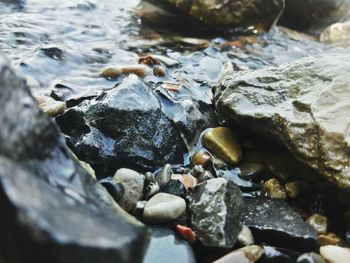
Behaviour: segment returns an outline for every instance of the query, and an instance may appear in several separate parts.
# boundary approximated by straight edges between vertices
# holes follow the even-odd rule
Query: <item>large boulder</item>
[[[350,77],[349,73],[350,63],[349,51],[340,49],[315,57],[307,57],[288,64],[254,71],[246,71],[234,73],[228,69],[222,80],[214,90],[215,104],[218,112],[222,119],[230,125],[240,125],[284,144],[295,157],[317,171],[329,180],[341,188],[350,189],[350,153],[349,149],[350,143],[350,117],[349,113],[350,107],[350,102],[348,98],[350,94]]]
[[[0,115],[1,128],[0,133],[0,198],[2,206],[2,211],[0,219],[0,259],[9,262],[114,262],[118,260],[124,262],[136,261],[141,262],[143,253],[147,245],[148,237],[146,227],[124,212],[113,200],[104,189],[79,163],[72,155],[65,145],[64,140],[55,124],[37,106],[24,80],[17,77],[5,59],[0,55],[0,101],[2,108]]]
[[[350,2],[347,0],[285,0],[285,10],[281,18],[280,23],[296,29],[301,29],[305,30],[312,29],[318,30],[337,22],[345,16],[350,9]]]
[[[179,24],[183,21],[189,22],[199,28],[207,30],[234,30],[241,29],[245,30],[249,27],[266,30],[270,28],[279,16],[283,10],[284,4],[284,0],[272,0],[268,1],[260,0],[233,0],[229,1],[225,0],[215,0],[211,1],[203,0],[149,0],[145,0],[157,6],[162,7],[172,15],[176,13],[185,17],[185,20],[177,20]],[[148,11],[148,18],[153,18],[156,16],[151,16]]]

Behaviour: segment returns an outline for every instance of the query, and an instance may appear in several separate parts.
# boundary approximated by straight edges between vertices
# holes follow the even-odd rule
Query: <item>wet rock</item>
[[[149,200],[146,204],[144,210],[143,217],[144,221],[151,224],[164,223],[170,222],[178,218],[181,214],[185,212],[186,208],[186,203],[183,198],[165,193],[158,193]]]
[[[308,252],[310,253],[305,253],[299,256],[297,260],[297,263],[326,263],[324,259],[318,254],[313,252]]]
[[[320,253],[321,255],[327,262],[332,263],[346,263],[350,262],[350,249],[336,246],[329,245],[327,246],[322,246],[320,249]]]
[[[289,182],[284,185],[284,189],[285,189],[287,194],[289,198],[295,198],[299,196],[301,192],[307,188],[307,185],[304,183],[300,181],[291,181],[293,182]]]
[[[190,209],[192,212],[192,216],[191,221],[198,238],[205,246],[229,248],[234,245],[241,230],[242,224],[243,201],[241,192],[235,184],[222,178],[217,178],[206,181],[200,184],[195,187],[192,193],[192,199],[190,202]]]
[[[341,239],[335,234],[333,233],[329,233],[325,235],[319,235],[319,241],[321,246],[332,245],[339,245],[341,243]]]
[[[299,0],[285,0],[285,10],[281,18],[280,23],[296,29],[307,29],[314,28],[316,29],[323,28],[329,25],[338,21],[345,16],[349,9],[350,5],[347,0],[315,0],[311,1]]]
[[[165,116],[158,99],[149,87],[142,82],[135,76],[128,76],[116,87],[109,90],[103,90],[97,98],[83,102],[77,106],[70,109],[69,114],[65,113],[58,121],[62,131],[66,133],[70,146],[78,157],[92,165],[98,176],[105,176],[114,173],[118,168],[127,167],[144,171],[154,170],[168,162],[175,163],[182,163],[183,153],[188,150],[179,131],[170,119]],[[69,128],[71,123],[75,125],[74,129]]]
[[[238,243],[243,246],[249,246],[254,244],[254,238],[252,233],[248,227],[244,225],[243,225],[242,229],[239,234],[237,240]]]
[[[197,178],[193,177],[192,175],[188,174],[181,175],[175,174],[174,176],[173,174],[171,178],[174,180],[180,180],[183,184],[187,190],[190,190],[195,187],[198,183],[198,182]]]
[[[211,157],[207,152],[201,151],[199,151],[195,153],[192,158],[192,164],[193,166],[200,165],[204,167],[208,165],[211,161],[212,158]]]
[[[54,117],[61,114],[65,111],[66,107],[65,102],[55,100],[50,97],[43,95],[36,95],[35,98],[37,102],[40,109],[51,117]]]
[[[264,166],[261,164],[256,163],[252,163],[244,162],[246,163],[242,163],[239,167],[240,171],[240,175],[239,176],[243,179],[249,180],[253,180],[257,181],[262,178],[261,177],[261,176],[264,170]]]
[[[313,215],[309,217],[306,221],[307,223],[315,229],[318,234],[324,234],[327,232],[327,228],[328,220],[327,218],[319,214],[313,214]]]
[[[109,79],[115,79],[124,75],[126,76],[131,74],[135,74],[139,77],[144,77],[152,71],[149,67],[142,65],[135,65],[133,66],[110,66],[102,70],[101,75],[103,77]]]
[[[261,261],[265,263],[295,263],[297,259],[300,254],[300,252],[284,248],[267,246],[263,246],[265,253],[263,256]]]
[[[264,183],[263,188],[266,193],[268,197],[274,198],[285,199],[287,198],[287,194],[286,191],[280,183],[277,178],[273,178],[271,179],[270,179]]]
[[[144,191],[144,199],[147,200],[149,199],[160,191],[160,188],[157,182],[149,182],[145,188]]]
[[[218,0],[210,1],[210,2],[202,0],[191,1],[187,0],[176,1],[172,0],[163,1],[159,0],[148,0],[148,2],[154,3],[155,6],[162,6],[171,13],[177,12],[180,17],[182,16],[181,20],[178,19],[179,23],[188,23],[189,22],[198,28],[203,28],[206,30],[231,30],[237,28],[244,30],[246,30],[249,26],[261,29],[268,29],[275,21],[283,9],[284,2],[280,0],[276,0],[270,1],[267,5],[264,1],[256,0],[248,2],[243,0],[237,1],[232,1],[224,3]]]
[[[161,192],[170,194],[176,196],[180,196],[178,197],[185,198],[187,195],[187,191],[183,183],[179,180],[170,180],[166,185],[161,188]]]
[[[108,177],[98,181],[100,182],[102,186],[104,186],[111,196],[113,197],[116,202],[119,202],[122,198],[123,197],[125,192],[124,188],[122,184],[117,182],[110,177]]]
[[[179,235],[184,239],[188,241],[190,243],[195,243],[197,239],[195,232],[189,227],[181,225],[177,224],[179,225],[176,225],[176,230]]]
[[[180,262],[187,263],[192,263],[196,262],[192,249],[187,242],[178,238],[175,232],[169,229],[160,227],[152,227],[152,235],[149,246],[146,252],[143,262],[146,263],[165,263],[163,262],[176,263]]]
[[[322,32],[320,36],[320,40],[323,42],[334,43],[340,43],[345,42],[347,43],[350,39],[350,21],[345,21],[347,22],[341,22],[333,24],[328,27]]]
[[[221,258],[215,261],[215,263],[229,263],[233,262],[248,263],[253,263],[258,261],[265,252],[263,248],[259,246],[255,245],[251,245],[253,246],[247,246],[240,249],[236,250],[233,251]]]
[[[120,206],[124,208],[126,211],[131,212],[135,208],[137,201],[141,200],[143,194],[144,180],[144,176],[133,170],[124,168],[122,168],[117,171],[113,177],[113,181],[119,183],[123,186],[124,190],[124,194],[122,198],[121,198],[119,202]]]
[[[172,169],[170,164],[165,164],[159,172],[155,175],[155,179],[157,183],[158,183],[161,188],[167,184],[170,181],[172,173]]]
[[[242,153],[240,145],[237,140],[235,136],[231,130],[225,127],[218,127],[210,130],[204,134],[203,139],[203,144],[205,147],[216,155],[224,160],[233,166],[237,165],[240,161],[242,157]]]
[[[244,224],[249,227],[253,234],[256,242],[266,242],[269,244],[304,251],[316,250],[318,246],[318,237],[316,232],[313,228],[303,221],[301,217],[295,212],[289,206],[285,201],[279,199],[261,198],[247,198],[245,201],[245,205]]]
[[[271,139],[283,143],[296,158],[317,171],[341,188],[350,188],[350,170],[348,164],[350,157],[348,149],[350,144],[347,128],[350,123],[349,114],[350,105],[343,94],[350,94],[348,71],[350,58],[348,51],[337,50],[339,51],[328,52],[317,57],[310,57],[277,67],[226,75],[215,89],[215,103],[220,116],[229,124],[237,124],[245,127]]]
[[[137,257],[141,261],[143,251],[147,245],[147,232],[145,227],[127,214],[117,205],[107,192],[79,163],[70,153],[65,146],[64,140],[55,124],[38,107],[36,103],[24,81],[16,76],[5,59],[0,56],[0,103],[2,104],[0,138],[0,196],[2,207],[2,215],[0,219],[0,232],[1,236],[0,249],[1,259],[8,262],[114,262],[116,257],[122,262],[129,262]]]

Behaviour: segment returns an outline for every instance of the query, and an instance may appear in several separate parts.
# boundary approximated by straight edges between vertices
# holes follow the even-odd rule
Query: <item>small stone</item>
[[[146,172],[145,175],[145,181],[146,183],[155,182],[156,180],[155,181],[155,176],[154,174],[150,172]]]
[[[206,170],[205,172],[201,174],[198,178],[198,183],[201,183],[211,179],[215,178],[211,172]]]
[[[203,138],[203,143],[205,147],[219,157],[226,161],[230,164],[234,166],[238,164],[242,157],[242,152],[241,147],[238,142],[235,136],[231,130],[225,127],[218,127],[210,130],[206,132]]]
[[[313,252],[308,252],[310,253],[305,253],[299,256],[297,260],[297,263],[326,263],[324,259],[318,254]]]
[[[179,61],[176,60],[165,56],[159,55],[152,55],[152,57],[156,59],[165,65],[165,66],[170,67],[174,67],[179,65]]]
[[[170,164],[165,164],[161,170],[155,175],[155,179],[158,184],[159,184],[160,188],[161,188],[168,183],[171,178],[172,173],[172,169]]]
[[[272,198],[285,199],[287,198],[287,194],[285,190],[278,180],[279,179],[273,178],[271,179],[270,179],[263,184],[263,188],[266,193],[268,197]]]
[[[319,235],[319,241],[321,246],[332,245],[339,245],[341,243],[341,239],[335,234],[333,233],[329,233],[326,235]]]
[[[171,176],[171,179],[176,180],[180,180],[183,184],[187,190],[189,190],[193,188],[198,184],[198,179],[193,176],[189,174],[179,175],[180,174],[175,174]]]
[[[155,68],[154,66],[153,72],[154,76],[159,77],[164,77],[166,76],[166,72],[165,68],[164,68],[161,66],[156,66]]]
[[[181,214],[185,212],[186,208],[186,203],[183,198],[165,193],[158,193],[149,200],[146,204],[144,209],[143,218],[146,223],[154,224],[170,222],[177,219]]]
[[[161,188],[161,192],[166,193],[183,198],[185,198],[187,194],[187,191],[183,183],[179,180],[173,180],[171,179],[166,185]]]
[[[144,77],[149,73],[151,69],[149,67],[142,65],[134,65],[132,66],[110,66],[106,68],[101,72],[101,76],[108,79],[115,79],[121,76],[126,75],[134,74],[138,76],[139,77]]]
[[[320,40],[323,42],[338,42],[348,40],[350,40],[350,35],[349,37],[350,29],[350,21],[347,21],[343,23],[337,23],[333,24],[327,28],[322,32],[320,36]]]
[[[299,181],[292,181],[294,182],[289,182],[284,185],[284,187],[286,191],[289,198],[295,198],[304,190],[305,186],[306,185]]]
[[[138,201],[136,204],[136,205],[133,211],[133,215],[138,217],[142,217],[145,205],[146,205],[147,201]]]
[[[210,154],[204,151],[197,151],[192,157],[192,164],[193,166],[200,165],[204,167],[210,164],[212,158],[211,158]]]
[[[40,109],[51,117],[56,117],[56,116],[61,114],[65,111],[66,107],[65,102],[59,101],[57,101],[50,97],[42,95],[36,95],[35,98],[37,102]]]
[[[265,253],[262,259],[262,262],[271,263],[295,263],[297,259],[300,255],[301,253],[297,251],[289,249],[279,247],[275,247],[264,245],[263,247],[265,251]]]
[[[201,176],[203,173],[204,175],[205,170],[203,166],[201,165],[197,165],[195,166],[191,169],[190,174],[197,178]]]
[[[240,233],[239,233],[237,241],[240,245],[245,246],[249,246],[254,244],[254,238],[252,233],[249,228],[245,225],[244,224]]]
[[[123,196],[125,192],[124,188],[122,184],[114,181],[113,178],[109,177],[102,179],[98,182],[100,182],[102,186],[104,186],[109,193],[114,199],[117,202],[119,202]]]
[[[314,228],[318,234],[325,234],[327,233],[327,229],[328,219],[325,217],[319,214],[314,214],[305,221]]]
[[[258,180],[263,172],[264,170],[264,166],[261,164],[256,163],[252,163],[244,162],[246,163],[242,163],[239,167],[240,171],[241,171],[239,176],[243,179],[248,180],[246,179],[253,180]]]
[[[234,262],[241,263],[253,263],[258,261],[262,256],[265,252],[263,248],[259,246],[255,245],[251,245],[253,246],[247,246],[240,249],[236,250],[233,251],[221,258],[215,261],[215,263],[236,263]]]
[[[143,64],[149,66],[151,66],[160,65],[160,61],[153,56],[151,55],[147,55],[145,56],[141,56],[138,61],[139,64]]]
[[[157,182],[152,182],[148,183],[148,184],[144,190],[144,199],[147,200],[149,199],[160,191],[160,188]]]
[[[329,263],[349,263],[350,261],[350,249],[331,245],[326,245],[328,246],[322,246],[320,249],[320,253],[323,258]]]
[[[137,201],[141,200],[143,194],[144,180],[144,176],[133,170],[125,168],[118,169],[113,178],[114,181],[122,184],[124,188],[125,192],[124,196],[122,197],[118,203],[128,212],[132,212],[136,205]]]
[[[196,235],[194,231],[189,227],[181,225],[177,224],[179,225],[176,225],[176,230],[182,238],[189,242],[190,243],[195,243],[196,239]]]
[[[225,180],[224,178],[216,178],[197,185],[192,192],[192,199],[190,202],[190,209],[192,213],[191,221],[193,228],[202,244],[209,247],[214,247],[231,248],[236,242],[238,235],[242,228],[243,199],[241,191],[233,182]]]

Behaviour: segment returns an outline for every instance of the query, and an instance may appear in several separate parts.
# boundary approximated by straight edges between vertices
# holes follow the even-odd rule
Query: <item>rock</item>
[[[0,137],[0,192],[2,208],[2,214],[0,218],[0,228],[1,242],[0,249],[1,259],[7,262],[105,262],[114,262],[117,257],[122,262],[129,262],[135,259],[135,255],[140,255],[137,261],[141,262],[142,255],[147,243],[147,231],[145,227],[127,214],[117,205],[107,192],[80,164],[70,153],[66,147],[64,139],[60,134],[59,130],[46,114],[39,109],[24,80],[20,79],[13,71],[6,60],[0,55],[0,102],[2,106]]]
[[[318,234],[325,234],[327,233],[327,229],[328,219],[325,217],[319,214],[313,214],[313,215],[309,217],[306,221],[307,223],[315,229]]]
[[[54,117],[63,113],[64,112],[66,107],[65,102],[59,101],[57,101],[50,97],[42,95],[36,95],[35,98],[37,102],[40,109],[51,117]]]
[[[247,246],[240,249],[236,250],[233,251],[221,258],[213,262],[218,263],[230,263],[234,262],[245,263],[253,263],[258,261],[264,253],[265,252],[263,248],[259,246],[255,245],[251,245],[253,246]]]
[[[301,253],[296,251],[284,248],[275,247],[267,246],[263,246],[265,253],[263,256],[261,261],[265,263],[295,263],[298,257]]]
[[[320,36],[320,40],[323,42],[334,43],[348,42],[350,39],[350,21],[345,21],[347,22],[341,22],[333,24],[328,27],[322,32]]]
[[[231,30],[236,29],[246,30],[250,26],[255,28],[268,30],[278,17],[282,11],[285,3],[281,0],[276,0],[270,1],[267,5],[263,0],[246,1],[242,0],[236,1],[223,2],[219,0],[210,1],[200,0],[191,1],[187,0],[182,0],[178,1],[170,0],[163,1],[159,0],[148,0],[148,2],[152,3],[156,6],[164,7],[170,14],[178,14],[181,19],[177,19],[179,24],[191,23],[197,28],[201,28],[207,30]]]
[[[101,72],[101,76],[108,79],[115,79],[124,75],[128,75],[133,74],[137,75],[139,77],[144,77],[152,71],[149,67],[142,65],[134,65],[132,66],[110,66],[106,68]]]
[[[313,252],[308,252],[310,253],[305,253],[299,256],[297,260],[297,263],[326,263],[324,259],[318,254]]]
[[[264,166],[261,164],[255,163],[251,163],[245,162],[239,165],[240,172],[240,174],[239,176],[243,179],[248,180],[252,180],[259,181],[260,178],[261,180],[261,176],[264,170]]]
[[[200,165],[204,167],[208,165],[211,161],[212,158],[211,157],[207,152],[201,151],[197,151],[192,157],[192,164],[193,166]]]
[[[211,247],[231,248],[235,243],[242,226],[242,221],[243,203],[242,194],[238,187],[232,182],[219,177],[215,179],[212,179],[197,185],[192,192],[192,199],[190,202],[190,209],[192,213],[191,221],[198,238],[198,240],[206,246]]]
[[[266,193],[268,197],[274,198],[285,199],[287,198],[287,194],[286,191],[280,183],[277,178],[272,178],[265,182],[264,183],[263,188]]]
[[[147,171],[154,170],[169,162],[174,164],[182,163],[183,153],[187,151],[183,138],[175,124],[161,111],[166,107],[161,107],[160,102],[151,89],[136,77],[131,75],[123,80],[117,87],[107,90],[102,90],[99,96],[89,101],[85,101],[65,112],[57,121],[67,138],[72,149],[78,157],[92,165],[98,177],[105,177],[112,174],[118,169],[124,167]],[[191,125],[200,123],[195,121]],[[182,124],[186,128],[186,121]]]
[[[239,125],[274,140],[283,143],[296,158],[318,172],[339,187],[350,189],[350,168],[348,164],[350,157],[349,149],[350,139],[347,127],[350,125],[350,118],[348,114],[350,107],[349,101],[345,98],[344,94],[350,94],[349,78],[347,73],[350,66],[350,52],[339,50],[327,52],[319,56],[304,58],[288,64],[261,70],[240,72],[226,75],[214,91],[215,95],[214,101],[219,114],[228,125]]]
[[[180,262],[187,263],[195,263],[196,261],[192,249],[187,242],[178,238],[175,232],[169,229],[160,227],[152,227],[152,235],[150,243],[143,261],[145,263],[165,263],[163,262],[172,263],[176,263]]]
[[[122,198],[124,196],[125,190],[122,184],[117,182],[110,177],[108,177],[98,181],[100,182],[102,186],[104,186],[109,193],[114,199],[117,202],[119,202]]]
[[[175,174],[170,177],[174,180],[178,180],[182,182],[185,187],[188,191],[195,187],[198,183],[198,179],[193,176],[189,174],[185,174],[181,175],[177,174]]]
[[[249,246],[254,244],[254,238],[252,233],[248,227],[244,225],[243,225],[242,229],[239,234],[237,240],[238,243],[243,246]]]
[[[143,195],[144,180],[144,176],[133,170],[125,168],[122,168],[117,171],[113,177],[113,181],[119,183],[123,186],[124,190],[124,196],[120,199],[119,203],[122,208],[129,212],[132,212],[136,205],[137,201],[140,201]]]
[[[298,197],[303,190],[307,188],[306,184],[300,181],[291,181],[293,182],[289,182],[284,185],[284,189],[285,189],[287,194],[289,198],[294,198]]]
[[[350,249],[331,245],[327,245],[329,246],[322,246],[320,249],[320,253],[323,258],[329,263],[346,263],[350,262]]]
[[[341,239],[335,234],[333,233],[329,233],[326,235],[319,235],[319,241],[321,246],[332,245],[339,245],[341,243]]]
[[[167,74],[166,69],[164,67],[160,66],[156,66],[155,68],[154,66],[153,72],[154,76],[159,77],[165,77]]]
[[[176,230],[179,235],[184,239],[188,241],[190,243],[195,243],[197,239],[195,232],[189,227],[177,224],[176,226]]]
[[[260,198],[247,198],[245,201],[245,206],[244,223],[252,232],[256,242],[266,242],[269,244],[292,249],[295,249],[308,252],[317,249],[318,245],[318,237],[316,232],[312,227],[305,223],[299,215],[293,211],[286,202],[280,199]]]
[[[313,28],[317,29],[325,27],[340,20],[349,11],[350,5],[347,0],[304,0],[285,0],[285,10],[283,15],[281,18],[280,23],[287,26],[298,29],[308,29]]]
[[[144,199],[147,200],[149,199],[160,191],[160,188],[157,182],[151,182],[149,183],[148,183],[144,190]]]
[[[176,196],[180,196],[178,197],[185,198],[187,195],[187,191],[183,183],[179,180],[170,180],[166,185],[161,188],[161,192],[170,194]]]
[[[155,175],[155,179],[157,183],[158,183],[161,188],[167,184],[170,181],[172,173],[172,169],[170,164],[165,164],[161,170]]]
[[[186,208],[186,202],[181,198],[177,196],[172,195],[165,193],[158,193],[149,200],[146,204],[144,210],[143,217],[144,221],[151,224],[164,223],[170,222],[177,219],[181,214],[185,212]]]
[[[236,138],[231,130],[225,127],[218,127],[210,130],[204,134],[203,139],[203,145],[209,150],[213,153],[221,158],[230,164],[234,166],[238,164],[242,157],[242,153],[241,148]]]

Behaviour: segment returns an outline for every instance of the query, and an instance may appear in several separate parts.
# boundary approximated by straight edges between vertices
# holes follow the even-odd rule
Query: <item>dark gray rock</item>
[[[213,247],[231,248],[235,243],[242,228],[243,202],[242,194],[239,188],[233,182],[225,180],[224,178],[215,178],[197,185],[192,192],[192,198],[190,202],[190,209],[192,213],[191,221],[198,238],[198,240],[206,246]]]
[[[125,190],[122,184],[114,181],[112,177],[108,177],[103,179],[102,179],[99,181],[103,187],[105,187],[109,194],[113,197],[116,202],[118,202],[121,200],[125,193]]]
[[[268,246],[263,246],[265,253],[262,258],[261,262],[268,263],[295,263],[298,257],[301,253],[300,252],[284,248]]]
[[[308,253],[305,253],[299,256],[297,260],[297,263],[326,263],[326,262],[319,254],[312,252]]]
[[[172,263],[179,263],[177,262],[189,263],[196,262],[191,246],[187,242],[182,239],[178,238],[177,234],[173,231],[167,228],[157,227],[152,227],[152,237],[143,262],[146,263],[165,263],[163,262]]]
[[[137,259],[141,261],[142,255],[147,242],[147,232],[145,227],[127,214],[116,204],[104,188],[83,168],[66,147],[63,138],[54,124],[37,106],[24,80],[17,77],[5,59],[0,55],[0,102],[2,106],[0,117],[1,124],[0,135],[0,198],[2,206],[2,214],[0,218],[0,258],[8,262],[115,262],[116,257],[124,262]]]
[[[285,10],[281,18],[280,23],[296,29],[309,29],[313,27],[317,29],[326,27],[333,23],[337,22],[345,16],[350,9],[350,5],[349,1],[345,0],[285,0]]]
[[[116,88],[108,90],[101,90],[99,96],[91,100],[83,101],[78,105],[68,110],[61,116],[56,119],[62,130],[67,136],[69,144],[78,157],[92,165],[99,177],[113,174],[119,167],[127,167],[144,171],[151,171],[168,163],[174,164],[183,162],[183,155],[187,150],[187,146],[196,136],[206,124],[206,117],[202,115],[198,116],[194,119],[182,119],[188,112],[182,107],[183,111],[178,111],[179,105],[170,101],[165,102],[164,98],[160,99],[160,95],[156,95],[150,88],[135,76],[126,77]],[[191,128],[191,134],[184,133],[184,127]],[[200,105],[192,101],[191,106],[196,107]],[[168,111],[175,111],[176,115],[170,115]]]
[[[231,1],[213,0],[215,1],[195,0],[168,0],[164,1],[160,0],[146,0],[158,7],[162,7],[170,13],[170,15],[178,14],[182,19],[177,23],[185,22],[198,28],[201,28],[207,30],[230,30],[239,29],[246,30],[250,26],[256,27],[260,29],[269,29],[270,27],[280,15],[283,10],[284,4],[284,0],[274,0],[266,3],[266,1],[260,0],[246,1],[248,0]],[[143,13],[148,15],[145,18],[149,20],[158,18],[145,11]],[[150,8],[148,4],[146,8]],[[162,18],[167,14],[164,14],[161,18]]]
[[[350,169],[349,165],[350,153],[349,149],[350,143],[350,137],[349,133],[350,121],[349,115],[350,105],[348,98],[350,91],[350,79],[348,74],[350,65],[350,52],[346,49],[339,49],[335,51],[329,51],[319,56],[312,56],[298,60],[294,62],[275,67],[253,71],[247,71],[227,74],[215,89],[215,104],[220,116],[226,121],[227,125],[239,125],[285,145],[297,159],[316,171],[341,188],[350,189]]]
[[[184,198],[186,197],[187,193],[187,191],[183,183],[179,180],[170,180],[165,186],[161,188],[161,192],[162,192],[177,196]]]
[[[304,251],[310,251],[315,250],[319,247],[317,233],[313,228],[303,221],[301,217],[295,212],[292,209],[285,201],[279,199],[261,198],[246,198],[245,203],[244,224],[249,227],[252,232],[254,237],[257,242],[265,242],[271,245]]]

